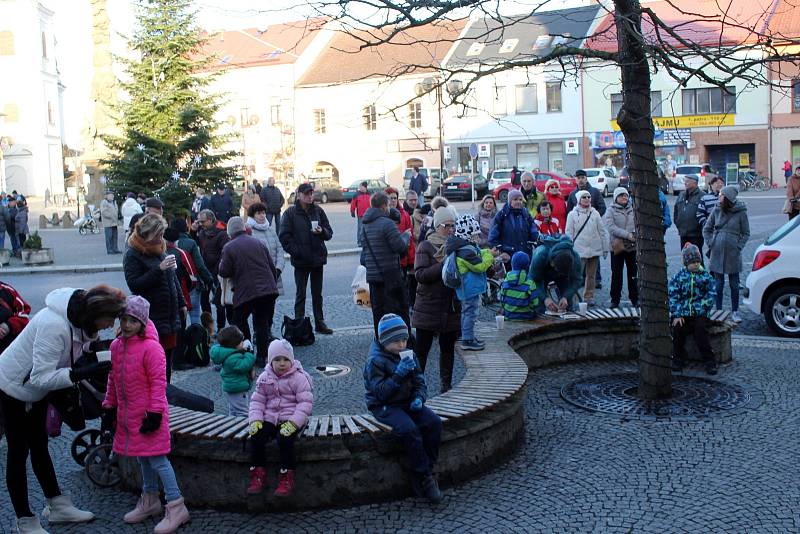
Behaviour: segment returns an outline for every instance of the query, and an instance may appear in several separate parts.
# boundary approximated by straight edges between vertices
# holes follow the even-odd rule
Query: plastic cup
[[[111,351],[98,351],[100,352],[96,352],[96,355],[98,362],[106,361],[110,361],[111,359]]]
[[[588,303],[584,302],[580,302],[579,305],[579,312],[582,314],[586,314],[588,311]]]
[[[496,319],[496,326],[498,330],[502,330],[504,327],[504,321],[505,317],[502,315],[497,315],[495,319]]]
[[[315,220],[312,220],[311,223],[311,227],[312,231],[317,231],[319,228],[319,221]]]
[[[401,359],[413,359],[414,354],[414,350],[402,350],[404,351],[400,351],[399,356],[400,354]]]

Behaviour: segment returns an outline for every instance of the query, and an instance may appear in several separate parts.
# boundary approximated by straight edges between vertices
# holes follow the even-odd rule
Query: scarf
[[[446,255],[445,250],[445,245],[447,238],[441,235],[434,231],[433,231],[427,235],[427,241],[431,243],[436,249],[434,256],[435,259],[439,262],[443,261]]]
[[[166,244],[163,239],[157,244],[149,243],[143,240],[137,232],[133,232],[128,239],[128,245],[135,250],[147,256],[159,256],[166,251]]]
[[[257,223],[252,217],[248,217],[247,221],[247,225],[253,229],[259,231],[266,232],[271,226],[267,220],[263,223]]]

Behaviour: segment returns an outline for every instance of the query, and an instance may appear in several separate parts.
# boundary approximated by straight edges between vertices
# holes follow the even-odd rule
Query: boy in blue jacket
[[[462,304],[461,321],[461,336],[460,345],[462,349],[476,351],[484,349],[486,344],[474,335],[474,328],[480,304],[480,297],[487,289],[486,271],[490,268],[499,252],[496,248],[490,249],[480,249],[475,243],[476,238],[480,235],[480,225],[470,213],[461,216],[456,220],[455,234],[447,239],[445,246],[445,254],[455,253],[457,267],[461,280],[461,285],[456,288],[456,294]]]
[[[418,496],[422,496],[433,502],[441,502],[442,494],[433,475],[433,469],[438,456],[441,439],[442,420],[425,405],[427,398],[427,388],[424,375],[414,353],[401,358],[400,353],[405,350],[408,339],[408,327],[399,315],[387,314],[380,319],[378,326],[378,339],[373,342],[364,369],[365,397],[368,408],[377,420],[392,427],[392,432],[400,439],[408,457],[408,465],[411,470],[412,490]]]

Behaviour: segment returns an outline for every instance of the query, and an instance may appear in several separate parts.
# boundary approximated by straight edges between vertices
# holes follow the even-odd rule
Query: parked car
[[[435,168],[420,167],[418,171],[428,177],[428,188],[423,195],[427,198],[431,198],[440,194],[441,184],[442,178],[447,179],[448,173],[446,170]],[[403,186],[406,192],[408,191],[411,178],[413,174],[413,168],[406,168],[404,174]]]
[[[800,217],[795,217],[787,222],[769,236],[764,243],[756,249],[751,272],[747,277],[743,294],[743,304],[756,313],[763,314],[769,328],[778,336],[791,337],[800,337],[800,273],[796,267],[800,262]]]
[[[338,181],[331,179],[317,179],[308,181],[314,185],[314,201],[323,203],[327,203],[333,201],[343,201],[344,197],[340,183]],[[290,194],[288,198],[289,205],[293,204],[295,200],[295,196],[296,188]]]
[[[472,200],[471,175],[460,174],[451,176],[442,183],[442,187],[441,196],[449,200]],[[484,177],[480,175],[475,175],[474,179],[475,199],[479,201],[488,191],[488,180]]]
[[[605,167],[603,168],[598,167],[596,168],[584,168],[590,185],[600,191],[604,197],[610,196],[613,192],[615,188],[619,185],[620,181],[615,172],[610,168]]]
[[[629,190],[631,189],[630,174],[627,166],[624,166],[620,172],[619,177],[619,186]],[[661,166],[657,166],[657,171],[659,178],[659,188],[664,194],[668,194],[669,190],[669,182]]]
[[[361,179],[355,181],[347,187],[342,188],[342,192],[344,200],[349,203],[355,196],[357,194],[358,188],[362,182],[367,181],[368,185],[367,188],[370,195],[374,194],[376,192],[385,190],[389,186],[383,179],[371,179],[365,180]]]
[[[507,184],[511,182],[511,178],[512,168],[505,168],[501,169],[496,169],[490,174],[490,178],[488,182],[488,190],[491,191],[502,185]],[[524,171],[518,168],[518,172],[522,173]]]
[[[576,187],[576,181],[574,177],[569,177],[550,171],[526,171],[526,173],[534,175],[535,185],[540,192],[544,192],[545,185],[548,180],[553,179],[559,181],[561,195],[566,199],[569,195]],[[495,189],[492,193],[495,199],[500,202],[505,203],[508,197],[508,193],[512,187],[510,182]],[[516,189],[520,189],[520,186],[513,186]]]
[[[677,196],[680,192],[685,190],[685,184],[684,180],[686,175],[695,175],[699,176],[698,186],[703,189],[710,178],[717,175],[716,171],[706,162],[701,164],[685,164],[677,166],[675,175],[672,179],[670,184],[673,194]]]

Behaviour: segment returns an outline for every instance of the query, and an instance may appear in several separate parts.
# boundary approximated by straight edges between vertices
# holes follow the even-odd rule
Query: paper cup
[[[503,315],[497,315],[495,319],[496,319],[496,325],[498,330],[502,330],[504,327],[504,319],[505,319]]]
[[[319,227],[319,221],[313,220],[311,222],[311,227],[312,231],[317,231]]]
[[[579,305],[579,312],[582,314],[586,314],[588,310],[588,303],[584,302],[580,302]]]
[[[399,353],[402,360],[403,359],[413,359],[414,354],[414,350],[404,350]]]
[[[98,351],[100,352],[96,352],[96,354],[98,362],[106,361],[110,361],[111,359],[111,351]]]

